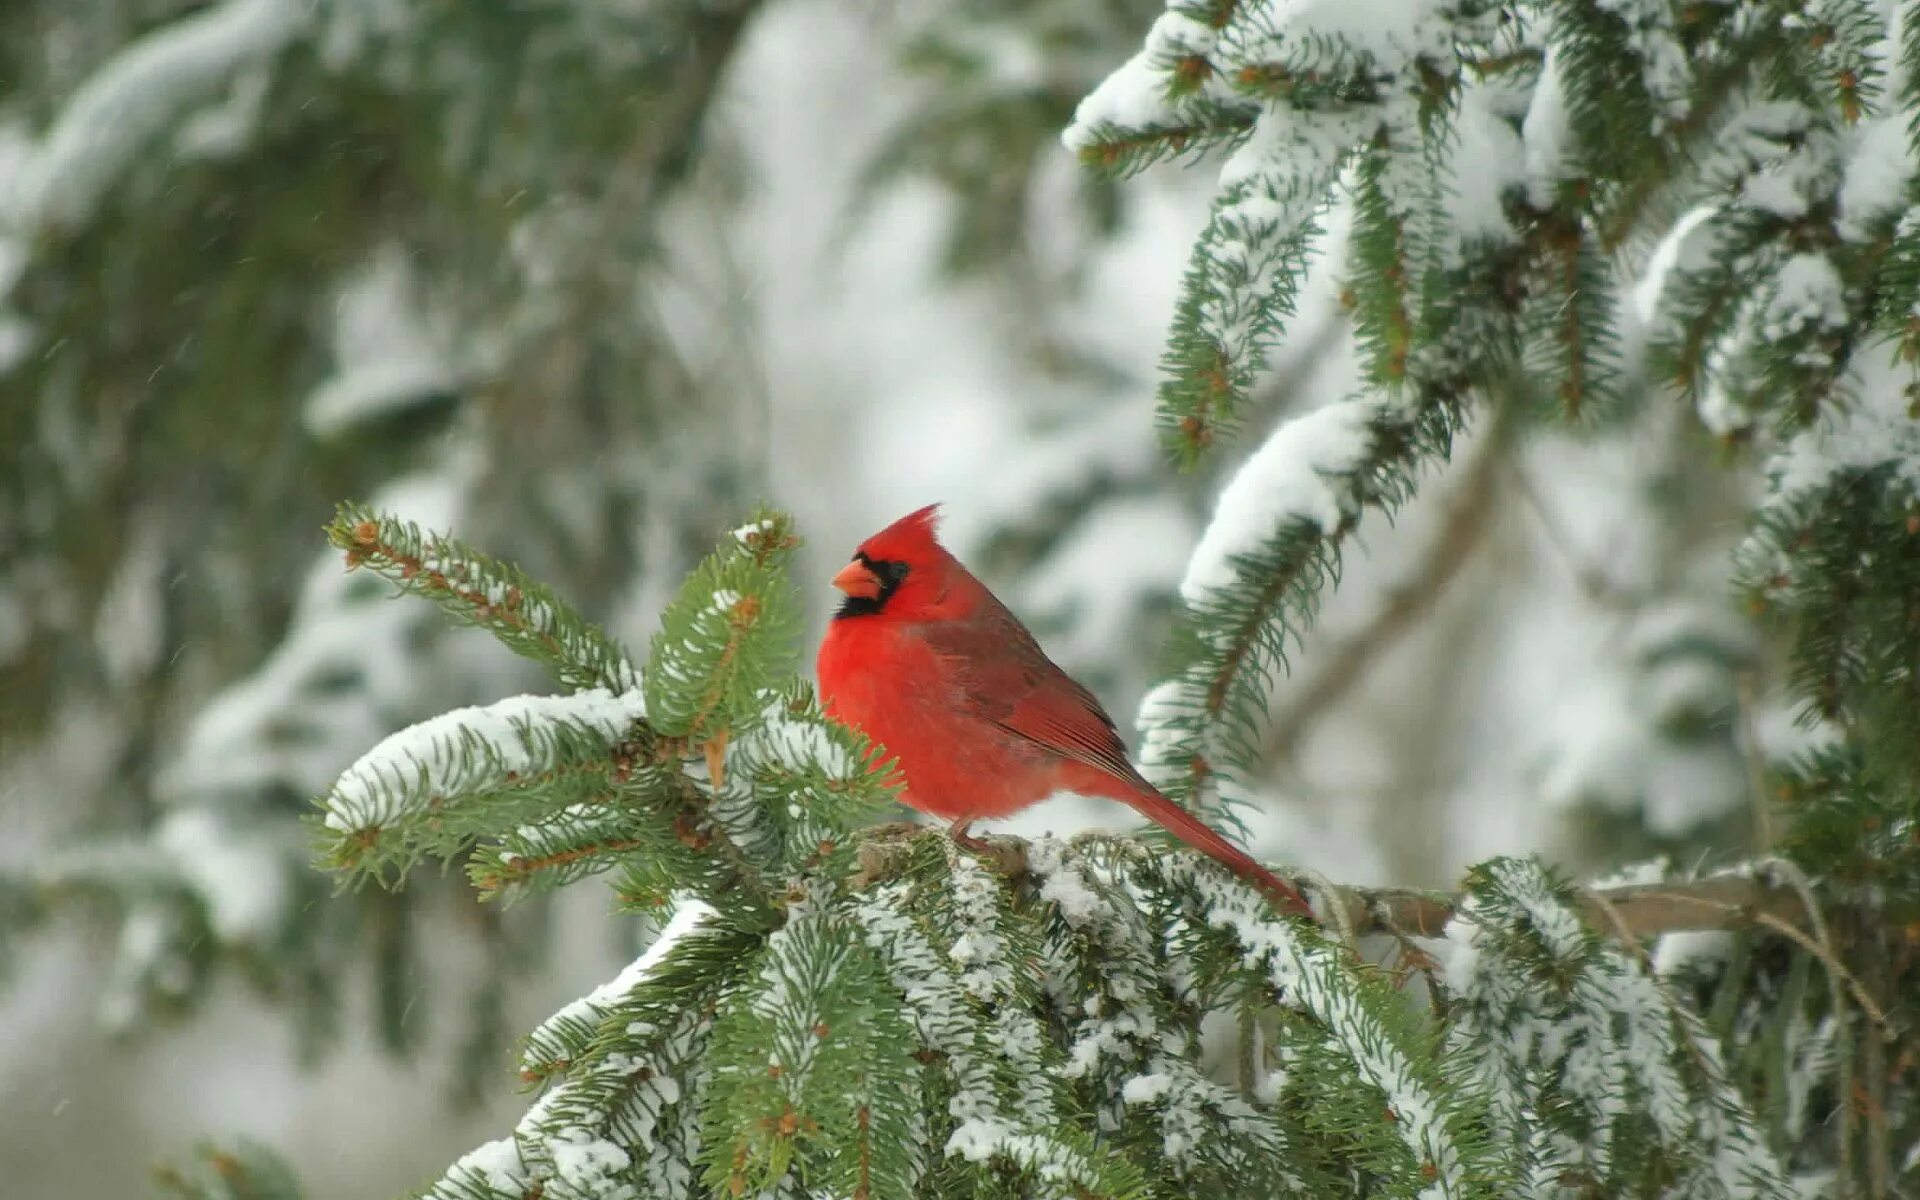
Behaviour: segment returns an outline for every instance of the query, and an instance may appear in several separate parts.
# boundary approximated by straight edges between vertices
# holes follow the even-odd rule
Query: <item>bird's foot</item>
[[[987,840],[971,835],[968,831],[971,822],[969,818],[953,821],[947,831],[952,841],[961,848],[978,854],[988,852],[992,847]]]

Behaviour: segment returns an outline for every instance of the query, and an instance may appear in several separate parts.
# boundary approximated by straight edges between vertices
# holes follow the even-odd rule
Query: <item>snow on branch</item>
[[[1297,1009],[1310,1019],[1311,1028],[1299,1035],[1316,1043],[1315,1050],[1340,1062],[1351,1079],[1374,1091],[1388,1114],[1386,1137],[1397,1139],[1410,1159],[1411,1173],[1425,1182],[1418,1194],[1425,1200],[1467,1196],[1486,1171],[1459,1096],[1447,1089],[1400,1002],[1382,980],[1358,975],[1340,948],[1310,928],[1276,916],[1250,890],[1184,860],[1168,859],[1143,863],[1135,875],[1149,890],[1161,892],[1186,915],[1189,932],[1185,943],[1199,948],[1222,934],[1228,941],[1227,956],[1238,961],[1240,973],[1261,985],[1275,1003]],[[1378,1123],[1354,1123],[1355,1131],[1376,1141],[1384,1138]]]
[[[1237,428],[1237,416],[1284,321],[1292,315],[1315,227],[1311,217],[1322,205],[1360,126],[1352,122],[1332,129],[1263,123],[1227,164],[1211,218],[1195,246],[1182,286],[1164,366],[1168,376],[1161,386],[1160,419],[1170,447],[1187,463]]]
[[[316,6],[303,0],[228,0],[156,29],[109,60],[70,98],[43,139],[0,195],[0,224],[31,233],[49,227],[80,225],[143,149],[191,108],[213,97],[222,86],[246,69],[270,58],[303,32],[314,17]]]
[[[529,1110],[509,1137],[487,1143],[459,1159],[425,1194],[435,1200],[523,1199],[528,1195],[692,1198],[698,1171],[700,1116],[709,1077],[702,1063],[711,1033],[711,1009],[755,941],[717,919],[713,911],[696,902],[682,906],[646,953],[608,985],[557,1013],[534,1033],[522,1064],[523,1079],[557,1081]]]
[[[886,983],[884,972],[856,928],[828,904],[825,892],[795,904],[787,923],[769,935],[755,967],[717,1017],[713,1057],[712,1139],[704,1150],[708,1186],[731,1195],[768,1193],[795,1169],[815,1194],[908,1196],[927,1167],[922,1101],[903,998]]]
[[[1417,269],[1445,241],[1450,248],[1462,238],[1432,219],[1437,200],[1453,186],[1485,198],[1488,166],[1454,156],[1439,115],[1452,107],[1466,60],[1482,58],[1496,30],[1492,5],[1410,0],[1198,5],[1174,0],[1149,31],[1142,51],[1086,97],[1062,140],[1087,163],[1109,171],[1131,170],[1170,154],[1191,153],[1228,141],[1236,147],[1221,170],[1214,213],[1194,246],[1165,355],[1159,417],[1175,455],[1189,465],[1237,426],[1237,417],[1293,304],[1314,230],[1312,220],[1350,160],[1364,158],[1394,220],[1374,232],[1375,248],[1395,258],[1398,269],[1355,284],[1364,323],[1371,307],[1411,315],[1403,294],[1420,286]],[[1489,213],[1454,210],[1477,233],[1500,220],[1497,182]],[[1394,335],[1402,363],[1409,330]],[[1498,134],[1476,137],[1475,146],[1498,145]],[[1494,167],[1495,181],[1510,181],[1514,172]]]
[[[1304,1190],[1301,1181],[1284,1168],[1288,1157],[1285,1132],[1246,1097],[1211,1077],[1190,1059],[1168,1049],[1179,1043],[1181,994],[1166,986],[1160,933],[1111,879],[1101,878],[1086,857],[1049,837],[1031,843],[1033,882],[1041,899],[1051,904],[1056,917],[1047,922],[1044,954],[1059,985],[1056,1000],[1068,1018],[1065,1075],[1094,1087],[1105,1099],[1110,1120],[1118,1122],[1126,1111],[1155,1113],[1159,1123],[1159,1148],[1179,1178],[1191,1188],[1226,1185],[1277,1195]],[[1242,1078],[1243,1090],[1256,1081]]]
[[[1029,916],[1007,904],[1010,897],[996,873],[947,847],[926,840],[915,845],[899,879],[852,892],[852,918],[906,1001],[923,1054],[936,1058],[953,1088],[938,1146],[941,1156],[987,1169],[1004,1163],[1032,1175],[1048,1195],[1131,1196],[1144,1187],[1139,1172],[1123,1158],[1101,1152],[1065,1116],[1058,1091],[1061,1080],[1051,1066],[1059,1057],[1048,1030],[1030,1009],[1037,995],[1032,971],[1039,950]]]
[[[646,950],[611,980],[557,1011],[529,1035],[521,1059],[521,1074],[530,1080],[543,1078],[562,1070],[582,1053],[610,1012],[629,1000],[638,988],[652,977],[668,952],[714,916],[716,911],[701,901],[689,900],[680,904]]]
[[[1444,451],[1450,441],[1458,398],[1446,384],[1425,388],[1418,402],[1406,403],[1371,394],[1340,401],[1283,424],[1230,481],[1181,585],[1185,609],[1174,639],[1169,675],[1143,698],[1138,716],[1143,771],[1164,791],[1185,802],[1207,800],[1211,776],[1250,763],[1271,677],[1284,664],[1288,640],[1297,637],[1317,607],[1320,590],[1337,574],[1339,546],[1366,506],[1390,508],[1405,495],[1415,466]]]
[[[1778,1198],[1791,1194],[1753,1115],[1727,1080],[1715,1042],[1628,948],[1608,945],[1580,919],[1570,889],[1534,860],[1497,859],[1473,869],[1440,963],[1452,998],[1449,1043],[1470,1070],[1491,1084],[1493,1119],[1507,1138],[1529,1147],[1521,1193],[1551,1197],[1571,1183],[1609,1194],[1630,1192],[1651,1161],[1676,1177],[1671,1195]]]
[[[1333,403],[1282,424],[1233,476],[1216,503],[1214,514],[1188,564],[1179,592],[1189,605],[1203,605],[1212,594],[1236,583],[1235,559],[1252,555],[1273,529],[1302,521],[1323,534],[1335,532],[1357,512],[1360,496],[1352,482],[1373,446],[1371,424],[1380,414],[1380,404],[1363,399]]]
[[[615,643],[511,566],[399,521],[348,506],[328,531],[353,566],[367,565],[549,666],[566,682],[623,679],[628,687],[586,686],[564,696],[524,697],[449,713],[390,737],[342,774],[322,801],[323,857],[357,876],[390,879],[427,855],[446,859],[471,848],[470,878],[485,896],[553,887],[618,866],[622,901],[644,907],[689,889],[723,910],[762,909],[795,872],[821,867],[845,852],[846,834],[895,792],[864,738],[826,718],[808,689],[787,676],[798,620],[784,561],[796,543],[788,517],[767,512],[735,532],[668,605],[644,676]]]
[[[321,801],[324,827],[335,836],[334,856],[362,871],[390,861],[407,862],[428,847],[488,831],[494,814],[470,807],[493,795],[557,783],[568,770],[607,773],[614,767],[612,749],[632,737],[647,711],[638,693],[615,694],[596,689],[567,696],[518,696],[489,705],[457,709],[390,735],[348,768]]]
[[[941,1194],[986,1178],[1017,1179],[1027,1195],[1126,1197],[1147,1194],[1143,1162],[1161,1163],[1196,1193],[1323,1194],[1362,1173],[1388,1190],[1431,1197],[1495,1195],[1487,1181],[1556,1179],[1545,1168],[1627,1162],[1642,1131],[1686,1169],[1687,1196],[1772,1196],[1777,1175],[1751,1116],[1699,1021],[1638,965],[1635,948],[1611,948],[1575,895],[1531,864],[1490,863],[1453,907],[1436,998],[1471,1023],[1525,992],[1533,1005],[1576,1004],[1610,1015],[1572,1042],[1524,1038],[1514,1053],[1552,1056],[1566,1088],[1593,1083],[1624,1106],[1594,1114],[1596,1141],[1579,1152],[1505,1119],[1538,1103],[1536,1074],[1473,1058],[1483,1047],[1438,1047],[1437,1030],[1353,954],[1200,860],[1147,854],[1122,839],[996,841],[982,860],[956,849],[937,831],[884,827],[862,838],[859,856],[795,878],[781,915],[746,922],[683,906],[654,947],[614,981],[547,1020],[531,1037],[522,1072],[551,1086],[511,1136],[466,1155],[429,1194],[441,1200],[510,1196],[756,1194],[908,1195],[929,1179]],[[1217,1081],[1196,1058],[1202,1021],[1243,1010],[1275,1034],[1268,1048],[1256,1037],[1238,1091]],[[1666,904],[1651,888],[1598,891],[1612,932]],[[1737,897],[1732,879],[1668,887],[1718,912]],[[1450,902],[1419,893],[1375,893],[1370,911],[1434,909]]]
[[[1915,162],[1888,97],[1908,95],[1899,22],[1867,4],[1836,4],[1808,28],[1720,19],[1689,27],[1663,6],[1528,6],[1516,22],[1481,4],[1253,3],[1170,6],[1133,59],[1086,99],[1066,140],[1088,163],[1116,169],[1223,142],[1218,132],[1254,116],[1222,173],[1214,218],[1197,241],[1167,353],[1161,417],[1177,456],[1191,463],[1231,431],[1293,300],[1316,207],[1332,188],[1351,192],[1355,216],[1341,276],[1369,387],[1366,448],[1320,458],[1288,443],[1344,425],[1335,411],[1268,445],[1243,467],[1185,578],[1186,611],[1167,676],[1142,702],[1139,723],[1148,774],[1183,802],[1210,803],[1213,778],[1245,767],[1265,721],[1268,686],[1339,567],[1341,543],[1361,510],[1402,500],[1419,465],[1443,455],[1469,404],[1520,375],[1540,382],[1564,417],[1593,420],[1629,405],[1643,339],[1617,303],[1614,255],[1686,205],[1717,195],[1722,210],[1688,230],[1646,336],[1663,371],[1698,399],[1704,421],[1727,437],[1766,441],[1764,415],[1792,440],[1772,465],[1781,497],[1808,481],[1856,478],[1864,468],[1910,474],[1909,388],[1866,356],[1874,313],[1899,345],[1901,375],[1919,361],[1920,225],[1898,217]],[[1783,552],[1769,559],[1801,558],[1823,580],[1838,557]],[[1268,496],[1264,528],[1238,500]]]
[[[1809,926],[1805,900],[1793,886],[1764,875],[1744,872],[1709,876],[1695,880],[1616,885],[1576,892],[1573,904],[1581,922],[1602,937],[1648,937],[1680,931],[1768,929],[1778,934],[1783,927],[1804,933]],[[1460,894],[1412,889],[1337,885],[1330,895],[1313,876],[1289,875],[1283,866],[1273,868],[1313,900],[1317,924],[1361,936],[1384,934],[1426,938],[1443,937],[1464,898]],[[902,876],[921,842],[938,838],[938,832],[913,822],[876,826],[862,832],[857,853],[859,870],[851,882],[857,888],[869,887]],[[1057,850],[1012,836],[988,835],[982,859],[1009,878],[1028,876],[1055,881],[1059,868],[1051,865]],[[1076,892],[1062,883],[1049,883],[1062,891],[1052,898],[1066,907],[1076,905]]]

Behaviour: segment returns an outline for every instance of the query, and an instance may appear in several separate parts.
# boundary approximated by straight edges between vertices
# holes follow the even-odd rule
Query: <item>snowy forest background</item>
[[[541,688],[537,674],[484,637],[346,576],[318,533],[339,499],[358,498],[516,561],[632,645],[643,645],[686,572],[762,498],[795,514],[811,648],[833,597],[823,583],[861,537],[917,505],[943,500],[948,541],[1125,721],[1153,679],[1181,580],[1228,474],[1277,422],[1353,393],[1367,367],[1334,272],[1314,269],[1240,420],[1248,435],[1184,475],[1170,464],[1153,414],[1168,323],[1218,179],[1171,162],[1119,183],[1095,178],[1059,142],[1080,100],[1135,51],[1162,6],[1137,0],[862,4],[591,0],[478,6],[381,0],[17,0],[0,11],[0,1077],[0,1160],[17,1195],[118,1196],[201,1138],[252,1137],[287,1154],[315,1198],[398,1194],[513,1123],[526,1101],[509,1088],[512,1039],[625,964],[650,933],[588,888],[504,912],[475,904],[458,878],[332,900],[299,818],[383,734],[454,707]],[[1773,836],[1760,776],[1821,736],[1794,718],[1780,634],[1752,620],[1727,581],[1768,461],[1739,453],[1724,393],[1701,407],[1648,401],[1581,423],[1484,416],[1391,523],[1371,514],[1269,707],[1276,716],[1243,808],[1253,850],[1345,883],[1445,887],[1489,855],[1537,851],[1584,878],[1668,854],[1680,867],[1739,858]],[[1904,204],[1912,153],[1898,113],[1858,130],[1835,221],[1884,222]],[[1643,371],[1647,323],[1678,246],[1623,254],[1620,391],[1672,401]],[[1558,166],[1531,144],[1465,143],[1462,177],[1549,189]],[[1004,826],[1022,834],[1125,823],[1117,810],[1059,802]],[[1341,258],[1350,205],[1323,213],[1320,262]],[[1893,375],[1861,359],[1869,392]]]

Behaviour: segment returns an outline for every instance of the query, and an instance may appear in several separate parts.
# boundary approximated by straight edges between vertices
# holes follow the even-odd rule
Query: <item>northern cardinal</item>
[[[1113,722],[1092,694],[1049,659],[1019,620],[936,539],[936,505],[910,513],[865,541],[831,583],[846,595],[822,642],[816,670],[828,714],[862,731],[892,756],[906,804],[950,822],[949,833],[960,844],[978,848],[967,827],[976,819],[1005,817],[1061,791],[1119,800],[1218,861],[1292,911],[1310,911],[1299,893],[1147,782],[1132,765]]]

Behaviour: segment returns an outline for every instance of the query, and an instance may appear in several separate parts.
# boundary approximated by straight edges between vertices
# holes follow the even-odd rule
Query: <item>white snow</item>
[[[24,361],[37,343],[38,337],[32,324],[21,317],[0,311],[0,378],[3,378]],[[4,240],[0,240],[0,247],[4,247]]]
[[[79,224],[148,143],[174,123],[180,113],[208,99],[248,65],[265,61],[306,29],[315,7],[295,0],[230,0],[167,24],[119,52],[71,97],[34,153],[0,194],[0,224],[30,233],[47,225]]]
[[[362,422],[404,409],[455,388],[460,381],[442,331],[432,329],[415,272],[403,248],[389,244],[347,277],[335,294],[333,341],[335,371],[306,398],[302,414],[307,429],[318,437],[332,437]]]
[[[1487,244],[1509,242],[1515,234],[1504,212],[1503,197],[1511,189],[1527,185],[1528,149],[1519,133],[1497,108],[1500,92],[1488,86],[1469,83],[1462,88],[1454,128],[1455,135],[1447,147],[1444,178],[1447,191],[1445,206],[1449,236],[1448,251],[1454,263],[1462,262],[1471,247],[1483,250]]]
[[[272,72],[264,67],[256,67],[238,72],[225,99],[194,114],[182,123],[174,139],[175,148],[183,159],[228,157],[238,154],[250,145],[263,113],[273,80]]]
[[[1378,402],[1365,399],[1338,401],[1282,424],[1238,471],[1221,494],[1212,519],[1190,561],[1179,591],[1190,604],[1202,603],[1210,592],[1231,587],[1238,577],[1232,558],[1252,552],[1291,521],[1307,521],[1323,532],[1331,532],[1359,508],[1352,484],[1342,477],[1360,469],[1372,447],[1370,424],[1380,413]]]
[[[616,1200],[624,1196],[638,1196],[636,1191],[617,1177],[629,1166],[630,1159],[625,1150],[607,1140],[588,1136],[577,1131],[569,1131],[568,1135],[548,1139],[544,1145],[553,1163],[555,1181],[581,1194],[592,1195],[603,1200]]]
[[[1536,208],[1550,208],[1558,183],[1578,166],[1574,161],[1573,136],[1558,49],[1549,45],[1521,130],[1525,153],[1525,168],[1529,202]]]
[[[1065,919],[1074,924],[1083,924],[1093,921],[1104,907],[1104,903],[1080,871],[1066,865],[1064,844],[1049,835],[1030,840],[1028,848],[1029,869],[1042,880],[1041,899],[1057,906]]]
[[[1866,122],[1846,161],[1838,193],[1838,228],[1843,237],[1860,242],[1873,236],[1873,227],[1885,218],[1899,214],[1907,205],[1907,190],[1920,169],[1913,143],[1907,132],[1908,112],[1899,111]]]
[[[1748,175],[1781,164],[1787,148],[1808,138],[1817,118],[1806,106],[1793,101],[1759,100],[1742,104],[1726,122],[1701,160],[1699,170],[1703,181],[1715,188],[1735,190]]]
[[[775,523],[769,518],[739,526],[731,531],[731,535],[734,540],[743,546],[749,545],[752,539],[758,535],[765,534],[774,528]]]
[[[522,1190],[529,1177],[528,1169],[515,1139],[506,1137],[484,1143],[459,1158],[449,1173],[450,1177],[468,1175],[490,1188],[509,1194]]]
[[[1752,426],[1755,414],[1743,397],[1752,390],[1750,358],[1758,336],[1759,315],[1767,297],[1767,291],[1755,288],[1737,302],[1728,332],[1712,347],[1707,357],[1705,385],[1702,389],[1697,409],[1703,425],[1710,431],[1723,437],[1743,432]]]
[[[610,980],[596,987],[585,996],[568,1003],[549,1017],[528,1040],[536,1044],[564,1025],[598,1021],[622,999],[648,978],[672,947],[716,913],[705,901],[689,896],[678,899],[670,919],[644,951]]]
[[[1708,185],[1729,191],[1744,205],[1787,221],[1803,217],[1811,206],[1830,198],[1839,180],[1841,145],[1836,136],[1802,104],[1782,101],[1759,101],[1740,108],[1716,136],[1712,148],[1703,157],[1697,170]]]
[[[1694,931],[1678,931],[1662,935],[1654,945],[1652,960],[1656,973],[1664,979],[1697,964],[1719,965],[1730,958],[1736,946],[1736,937],[1729,932],[1718,930],[1698,930]]]
[[[1174,1082],[1171,1075],[1157,1072],[1132,1076],[1126,1081],[1121,1090],[1122,1100],[1129,1105],[1143,1105],[1152,1104],[1165,1098],[1173,1090]]]
[[[956,854],[951,863],[954,909],[961,931],[955,938],[948,957],[960,968],[959,983],[967,993],[984,1003],[997,1003],[1012,997],[1014,989],[1014,975],[1005,954],[1005,943],[997,928],[1001,901],[999,879],[969,855]]]
[[[1761,335],[1770,341],[1794,337],[1812,327],[1828,330],[1843,329],[1849,322],[1841,276],[1825,253],[1802,252],[1787,259],[1776,273],[1772,290],[1761,318]]]
[[[553,766],[552,749],[540,735],[561,726],[600,736],[610,745],[627,735],[633,722],[645,717],[645,704],[638,691],[615,695],[604,689],[591,689],[567,696],[516,696],[487,705],[456,709],[388,736],[344,772],[326,797],[326,827],[342,831],[376,829],[450,794],[514,774],[538,772]]]
[[[1190,755],[1200,753],[1212,761],[1217,728],[1201,719],[1207,682],[1192,670],[1154,684],[1142,698],[1135,718],[1141,741],[1137,766],[1146,779],[1165,790],[1189,769]]]
[[[1909,415],[1903,389],[1905,371],[1890,364],[1884,351],[1853,357],[1853,401],[1842,409],[1825,411],[1813,426],[1796,434],[1766,466],[1771,486],[1767,505],[1777,504],[1824,484],[1840,471],[1866,469],[1892,464],[1899,482],[1920,497],[1920,424]]]
[[[279,934],[288,916],[291,883],[289,874],[299,861],[263,829],[250,828],[233,814],[204,807],[172,810],[161,819],[154,839],[203,903],[213,932],[224,944],[264,946]]]
[[[1667,282],[1674,270],[1703,264],[1688,263],[1686,252],[1690,247],[1696,248],[1707,238],[1694,236],[1696,230],[1719,211],[1715,205],[1697,205],[1686,212],[1661,239],[1648,259],[1640,278],[1631,290],[1632,303],[1641,327],[1653,326],[1660,312],[1660,300]]]
[[[1126,131],[1147,131],[1180,126],[1180,117],[1165,97],[1167,82],[1164,64],[1157,64],[1148,50],[1142,50],[1106,77],[1101,84],[1078,103],[1073,120],[1061,137],[1068,150],[1079,151],[1099,142],[1098,134],[1111,130]]]

